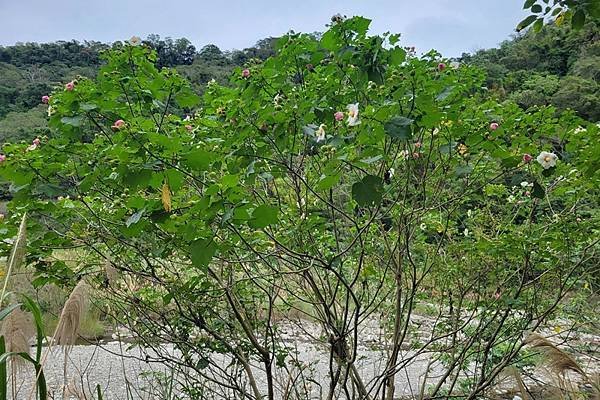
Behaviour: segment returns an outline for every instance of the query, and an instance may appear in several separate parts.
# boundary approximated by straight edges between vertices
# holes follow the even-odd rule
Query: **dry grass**
[[[549,340],[538,334],[532,333],[525,339],[525,343],[541,352],[545,357],[547,365],[552,371],[558,375],[561,375],[570,370],[578,373],[585,377],[587,376],[584,371],[572,357],[552,343]]]
[[[26,244],[27,240],[26,235],[26,222],[27,216],[24,214],[21,221],[17,235],[15,239],[11,253],[7,263],[7,268],[3,286],[0,298],[0,307],[4,299],[9,281],[13,272],[18,270],[23,263],[26,252]]]
[[[6,351],[9,352],[25,353],[30,354],[30,340],[32,339],[36,332],[32,317],[27,313],[17,308],[10,313],[4,320],[0,331],[0,335],[4,336]],[[20,357],[12,357],[10,361],[20,368],[24,367],[27,362]]]
[[[74,345],[78,335],[80,324],[85,314],[87,308],[89,289],[84,280],[81,280],[72,291],[63,308],[59,320],[58,324],[53,337],[56,344],[61,346],[70,347]]]

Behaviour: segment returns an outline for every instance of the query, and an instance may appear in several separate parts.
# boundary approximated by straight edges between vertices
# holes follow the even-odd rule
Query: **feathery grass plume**
[[[80,322],[83,318],[87,305],[88,287],[84,280],[81,280],[76,286],[71,293],[63,308],[54,336],[55,344],[69,348],[75,344],[79,329]]]
[[[167,182],[165,182],[162,187],[161,194],[161,198],[163,206],[166,212],[172,212],[171,194],[169,186]]]
[[[30,354],[30,340],[34,337],[36,330],[31,317],[29,314],[17,308],[10,313],[3,321],[0,331],[0,335],[4,336],[6,351],[10,352],[25,353]],[[23,368],[28,363],[22,358],[18,356],[16,357],[11,357],[11,362],[19,369]]]
[[[22,218],[17,235],[15,239],[11,253],[8,260],[7,269],[2,290],[0,297],[0,305],[2,304],[6,291],[7,285],[13,271],[18,269],[22,264],[25,257],[26,247],[26,212]]]
[[[114,285],[118,279],[119,275],[118,271],[108,259],[104,264],[104,268],[107,281],[109,286],[114,286]]]
[[[529,400],[529,396],[524,383],[520,372],[518,368],[514,366],[511,366],[507,368],[507,372],[513,376],[517,384],[518,389],[520,393],[520,397],[524,400]]]
[[[525,340],[525,343],[538,350],[544,355],[548,363],[548,365],[557,375],[562,374],[568,370],[571,370],[578,373],[587,379],[587,376],[583,370],[571,356],[559,348],[541,335],[532,332]]]

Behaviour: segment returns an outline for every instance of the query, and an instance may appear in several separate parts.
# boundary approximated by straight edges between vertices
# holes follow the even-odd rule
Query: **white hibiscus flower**
[[[129,39],[128,43],[132,46],[137,46],[141,44],[141,38],[137,36],[133,36]]]
[[[361,123],[359,119],[359,103],[355,103],[351,104],[348,104],[347,107],[348,113],[348,117],[347,122],[349,126],[355,126],[360,124]]]
[[[316,133],[316,142],[320,142],[325,140],[326,139],[325,126],[324,124],[321,124],[317,130]]]
[[[555,166],[558,159],[557,155],[551,152],[542,151],[537,157],[536,159],[539,164],[545,169],[547,169]]]

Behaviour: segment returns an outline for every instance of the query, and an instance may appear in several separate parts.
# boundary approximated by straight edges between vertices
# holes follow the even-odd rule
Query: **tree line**
[[[544,26],[537,32],[530,31],[516,35],[496,48],[478,51],[473,54],[463,54],[459,61],[481,67],[487,76],[486,85],[496,98],[513,100],[524,108],[553,104],[558,110],[573,109],[582,117],[593,122],[600,120],[600,28],[590,21],[581,29],[574,29],[567,24],[560,26],[554,23]],[[31,139],[47,133],[45,109],[40,103],[41,96],[50,93],[52,89],[78,76],[93,77],[102,63],[101,52],[124,45],[121,41],[110,44],[93,41],[80,42],[73,40],[50,43],[19,43],[13,46],[0,47],[0,143]],[[142,42],[157,51],[156,67],[174,67],[191,82],[193,88],[199,93],[203,92],[207,82],[213,79],[222,84],[227,84],[233,68],[246,64],[253,59],[264,60],[275,54],[277,38],[271,37],[260,40],[254,46],[241,50],[224,51],[212,43],[198,49],[186,38],[175,39],[152,34]]]

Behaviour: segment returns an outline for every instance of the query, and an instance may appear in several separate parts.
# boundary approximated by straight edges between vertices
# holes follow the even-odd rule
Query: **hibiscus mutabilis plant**
[[[589,234],[597,220],[593,196],[597,180],[598,128],[590,125],[586,136],[572,133],[580,122],[570,114],[557,117],[552,109],[544,108],[527,113],[512,104],[497,104],[480,91],[483,75],[469,66],[443,69],[435,51],[418,58],[398,45],[398,35],[368,36],[369,19],[338,17],[321,37],[294,33],[280,39],[278,55],[260,64],[251,63],[234,74],[227,88],[210,82],[202,101],[174,70],[154,68],[156,54],[136,42],[109,51],[97,80],[80,79],[49,97],[50,125],[57,133],[28,152],[22,144],[4,146],[0,177],[11,183],[13,219],[26,210],[31,217],[29,260],[39,270],[35,284],[70,284],[75,276],[95,275],[116,319],[130,328],[143,346],[154,348],[153,358],[183,373],[180,385],[190,396],[296,398],[321,392],[323,398],[393,398],[401,388],[397,377],[427,353],[443,373],[423,379],[420,391],[431,385],[431,396],[458,393],[471,399],[488,390],[502,369],[515,360],[522,345],[521,331],[542,325],[573,286],[588,277],[597,245]],[[321,333],[312,339],[325,359],[325,375],[310,375],[308,362],[292,349],[283,331],[304,329],[315,324]],[[376,373],[361,368],[361,357],[367,354],[360,335],[375,322],[383,326]],[[85,247],[90,257],[75,270],[48,257],[55,248]],[[427,339],[414,337],[417,306],[424,302],[438,310]],[[554,155],[533,164],[533,155],[550,149]],[[180,353],[171,353],[159,342],[171,342]],[[468,386],[456,383],[467,374]]]

